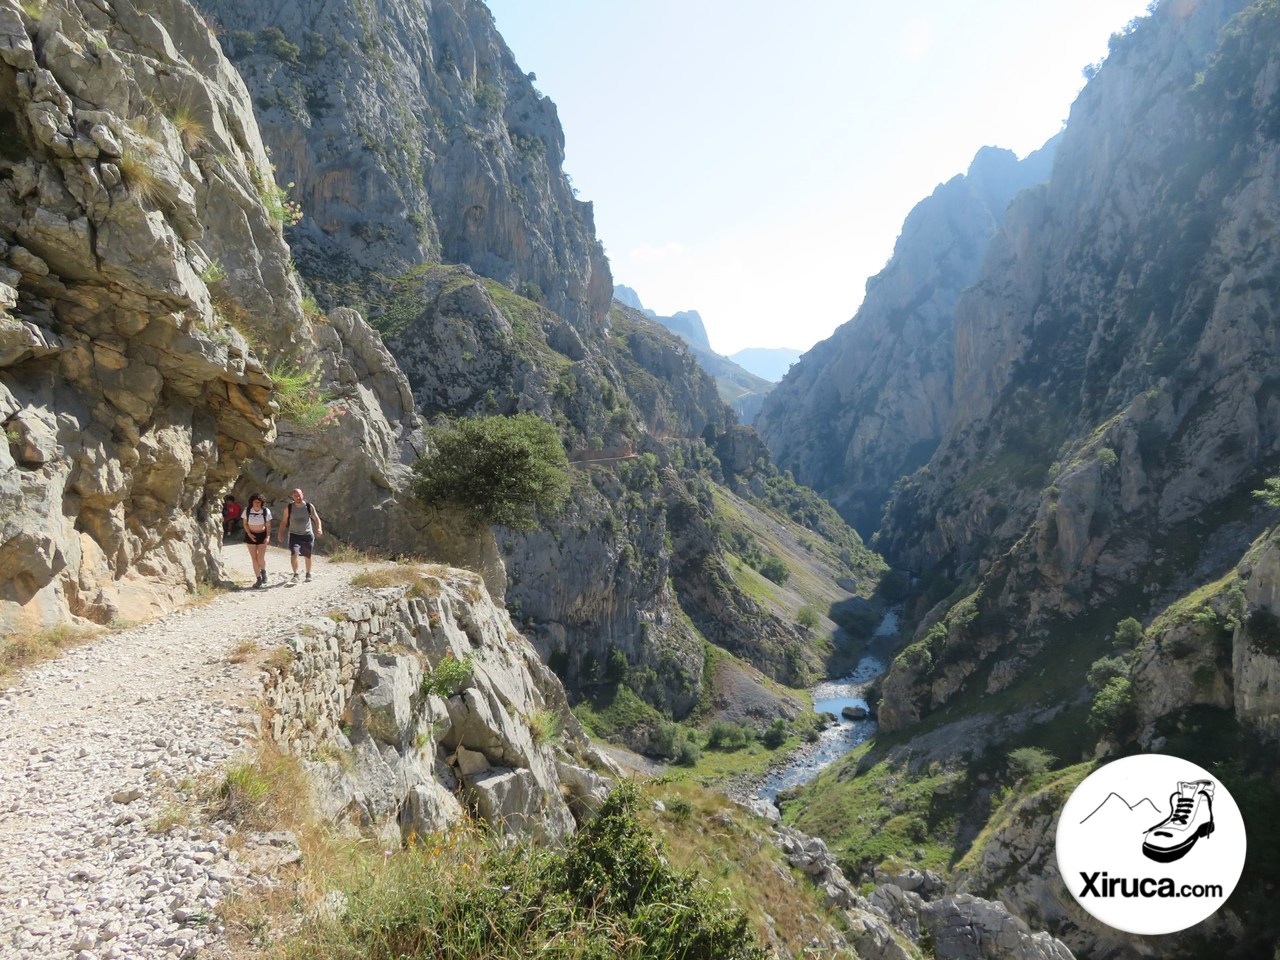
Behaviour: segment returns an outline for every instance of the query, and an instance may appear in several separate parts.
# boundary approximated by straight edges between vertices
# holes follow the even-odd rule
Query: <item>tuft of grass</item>
[[[307,363],[300,358],[278,360],[272,364],[267,373],[275,389],[274,399],[279,406],[281,416],[307,430],[313,430],[328,423],[333,413],[334,395],[321,387],[321,375],[317,362]]]
[[[255,755],[247,756],[230,764],[212,799],[213,813],[249,830],[272,830],[282,827],[295,828],[308,818],[309,781],[299,759],[280,752],[274,744],[262,742]]]
[[[199,274],[201,280],[207,285],[211,285],[226,279],[228,274],[221,264],[219,259],[214,259]]]
[[[331,562],[338,563],[365,563],[382,561],[387,558],[377,554],[369,549],[358,547],[340,540],[334,540],[328,545],[329,549],[326,555]]]
[[[294,651],[287,647],[281,646],[273,649],[266,661],[265,668],[273,672],[283,674],[293,665],[295,658]]]
[[[188,152],[192,152],[205,144],[206,127],[196,114],[192,105],[187,103],[182,103],[175,107],[171,119],[181,138],[184,146]]]
[[[193,819],[193,809],[189,806],[175,801],[167,804],[152,820],[148,826],[149,832],[157,834],[163,834],[169,832],[174,826],[188,827]]]
[[[63,651],[84,643],[102,634],[104,630],[99,627],[79,627],[66,624],[61,624],[54,627],[38,630],[15,632],[0,637],[0,689],[6,686],[14,679],[17,672],[23,668],[58,657]]]
[[[247,639],[240,641],[227,657],[227,662],[233,664],[238,664],[246,662],[250,659],[258,652],[260,648],[257,642],[251,639]]]
[[[43,16],[46,10],[47,6],[46,0],[20,0],[20,6],[24,13],[30,18],[34,20],[40,20]]]
[[[381,589],[403,585],[410,586],[409,595],[425,599],[432,599],[439,596],[440,590],[438,581],[423,578],[424,570],[416,564],[375,568],[358,573],[350,580],[353,586],[362,588]]]
[[[533,742],[537,745],[543,745],[555,741],[561,734],[563,727],[563,719],[558,712],[550,709],[539,710],[527,717],[527,722]]]
[[[147,150],[129,142],[123,147],[121,157],[116,161],[126,186],[139,201],[154,204],[163,197],[163,182],[152,161],[155,154],[154,148]]]

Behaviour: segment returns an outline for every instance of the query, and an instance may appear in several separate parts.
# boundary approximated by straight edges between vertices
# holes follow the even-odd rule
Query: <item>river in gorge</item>
[[[817,742],[801,749],[791,756],[784,765],[769,772],[759,783],[753,793],[754,797],[772,804],[779,792],[809,783],[824,769],[865,741],[876,732],[877,724],[874,719],[850,720],[841,715],[845,707],[868,707],[865,695],[869,686],[885,672],[887,664],[885,656],[869,655],[863,657],[852,672],[843,678],[824,682],[811,689],[815,712],[833,714],[839,720],[821,731]],[[899,611],[894,609],[887,612],[873,635],[873,645],[878,651],[888,648],[897,637],[899,629]]]

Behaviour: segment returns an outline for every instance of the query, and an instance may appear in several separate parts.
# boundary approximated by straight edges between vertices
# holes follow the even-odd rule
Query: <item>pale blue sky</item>
[[[942,182],[964,171],[980,146],[1002,146],[1024,156],[1059,131],[1083,82],[1082,68],[1106,55],[1108,37],[1145,12],[1149,0],[923,0],[907,5],[841,0],[486,0],[523,70],[537,73],[536,86],[557,104],[566,137],[566,167],[583,199],[594,201],[598,233],[608,252],[615,281],[635,288],[646,305],[664,314],[696,308],[703,316],[714,349],[727,354],[752,345],[807,348],[850,318],[861,301],[866,279],[884,266],[907,211]]]

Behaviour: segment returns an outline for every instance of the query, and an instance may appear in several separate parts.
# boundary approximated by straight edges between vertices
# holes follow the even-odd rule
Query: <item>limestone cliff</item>
[[[155,0],[110,6],[89,2],[23,4],[0,2],[0,417],[7,441],[0,445],[0,626],[52,624],[72,614],[101,622],[144,615],[166,607],[216,570],[220,499],[246,460],[273,436],[273,383],[262,357],[309,333],[281,224],[264,201],[274,189],[246,90],[209,30],[183,0]]]
[[[563,170],[564,138],[555,107],[519,69],[484,4],[473,0],[435,0],[425,3],[300,0],[268,5],[237,0],[201,0],[201,8],[221,24],[223,43],[246,79],[281,182],[291,182],[307,217],[288,233],[300,267],[324,306],[377,302],[383,293],[378,277],[392,278],[425,261],[463,263],[542,302],[584,332],[604,325],[613,289],[608,266],[595,235],[591,204],[579,200]]]
[[[976,682],[991,690],[1004,687],[1066,634],[1084,635],[1085,647],[1125,615],[1150,616],[1165,589],[1174,596],[1222,571],[1213,569],[1217,550],[1243,551],[1263,521],[1248,517],[1249,493],[1280,448],[1280,412],[1271,387],[1278,374],[1274,324],[1270,322],[1276,260],[1268,255],[1277,152],[1269,117],[1276,22],[1270,8],[1232,3],[1167,4],[1115,43],[1112,55],[1075,105],[1050,183],[1016,201],[988,257],[984,275],[957,306],[956,415],[928,468],[904,486],[881,535],[887,551],[913,567],[947,570],[961,587],[942,609],[969,593],[970,615],[947,615],[944,631],[895,668],[886,720],[896,728]],[[1007,661],[998,681],[985,674],[996,652]]]
[[[956,307],[962,291],[978,279],[987,249],[1014,194],[1048,178],[1053,155],[1053,143],[1019,162],[1010,151],[986,147],[977,153],[967,173],[941,185],[909,213],[888,266],[867,282],[866,298],[854,318],[798,360],[764,402],[755,424],[781,466],[828,498],[865,537],[875,532],[895,481],[927,462],[952,421]]]

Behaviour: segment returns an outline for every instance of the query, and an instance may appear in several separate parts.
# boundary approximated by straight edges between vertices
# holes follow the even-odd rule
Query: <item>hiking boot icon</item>
[[[1146,831],[1142,849],[1144,855],[1150,859],[1164,863],[1176,861],[1186,855],[1200,837],[1208,837],[1214,830],[1212,803],[1214,783],[1206,779],[1192,782],[1179,782],[1177,791],[1170,795],[1171,812],[1167,818]]]

